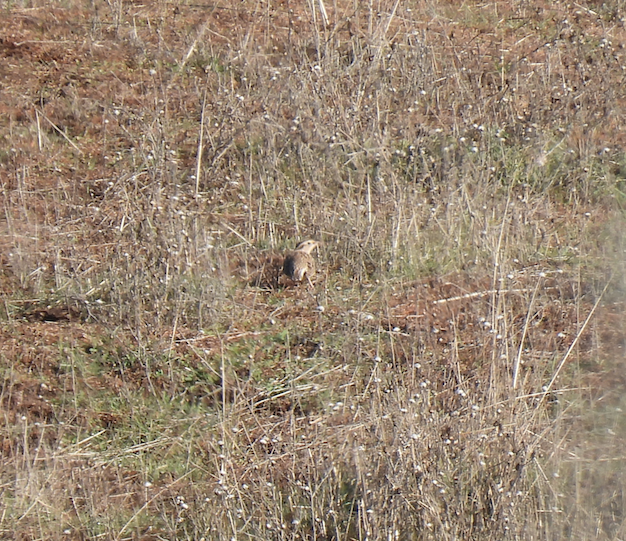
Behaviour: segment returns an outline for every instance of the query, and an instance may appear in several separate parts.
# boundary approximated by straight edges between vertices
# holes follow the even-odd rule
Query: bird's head
[[[302,242],[297,245],[295,250],[301,252],[303,252],[309,254],[317,247],[320,246],[318,242],[314,240],[307,240]]]

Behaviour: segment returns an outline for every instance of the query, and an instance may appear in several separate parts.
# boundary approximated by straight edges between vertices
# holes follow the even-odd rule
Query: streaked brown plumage
[[[283,266],[283,273],[296,282],[301,282],[306,277],[309,282],[311,277],[315,272],[315,262],[311,253],[319,244],[313,240],[308,240],[298,244],[295,250],[286,255]]]

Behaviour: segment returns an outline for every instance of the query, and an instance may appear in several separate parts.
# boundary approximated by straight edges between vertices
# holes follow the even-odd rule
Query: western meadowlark
[[[286,255],[283,266],[283,273],[296,282],[302,282],[305,276],[311,285],[310,277],[315,273],[315,262],[311,254],[314,249],[319,246],[319,243],[313,240],[306,240],[297,245],[295,250]]]

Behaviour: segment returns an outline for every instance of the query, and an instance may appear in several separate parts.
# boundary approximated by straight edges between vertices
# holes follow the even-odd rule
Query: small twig
[[[611,282],[612,277],[605,286],[603,290],[577,334],[554,373],[553,377],[543,391],[543,394],[539,402],[543,401],[550,391],[566,361],[577,344],[585,329],[591,319]]]
[[[64,454],[68,453],[71,449],[78,448],[82,446],[91,440],[96,438],[106,432],[104,429],[91,435],[72,445],[68,448],[64,450]]]
[[[74,41],[66,40],[26,40],[19,42],[14,42],[13,45],[17,47],[28,44],[39,44],[37,45],[46,44],[74,44]]]
[[[237,231],[229,225],[223,221],[222,225],[232,232],[234,234],[237,236],[249,246],[252,247],[253,245],[252,243]]]
[[[202,38],[207,30],[208,24],[208,18],[198,32],[196,37],[182,61],[179,67],[179,71],[182,72],[185,66],[195,51],[198,43]]]
[[[396,1],[388,18],[384,30],[382,31],[382,35],[379,35],[378,46],[378,50],[376,54],[376,61],[378,62],[382,56],[383,48],[383,43],[387,38],[387,34],[394,18],[395,18],[397,10],[400,0],[396,0]]]
[[[400,0],[396,0],[396,1],[390,14],[385,27],[383,34],[385,37],[388,32],[392,22],[396,14],[398,6],[400,2]]]
[[[497,278],[498,274],[500,271],[500,261],[505,232],[506,226],[509,222],[508,212],[510,204],[512,190],[509,189],[506,202],[499,233],[497,247],[495,253],[492,282],[494,286],[498,283]],[[496,299],[499,293],[499,289],[494,289],[492,297],[492,306],[494,327],[495,329],[496,308],[497,306]]]
[[[195,195],[197,198],[199,191],[199,185],[200,181],[202,160],[204,140],[204,132],[205,114],[206,106],[207,88],[207,84],[205,84],[204,94],[201,115],[200,131],[198,140],[197,157],[196,170],[196,174]],[[208,79],[208,73],[207,76]]]
[[[315,388],[315,384],[304,384],[293,388],[285,389],[277,392],[268,397],[264,398],[252,403],[253,408],[257,408],[263,404],[276,400],[297,392],[303,392],[308,391]]]
[[[366,177],[366,181],[367,191],[366,193],[367,207],[368,223],[371,225],[373,222],[372,200],[371,193],[371,187],[370,176],[369,173]]]
[[[470,293],[464,295],[435,300],[432,304],[442,304],[455,301],[497,294],[527,293],[533,290],[526,288],[522,289],[515,289],[499,290],[495,289],[491,290],[481,291]],[[546,288],[549,289],[556,289],[554,288]]]
[[[47,117],[42,111],[35,110],[37,115],[38,127],[39,125],[39,121],[38,119],[40,115],[67,141],[70,145],[82,155],[84,155],[84,153],[66,134]]]
[[[38,148],[39,151],[41,151],[43,147],[43,143],[39,113],[36,108],[35,110],[37,127]]]
[[[323,25],[324,27],[328,27],[329,21],[326,9],[323,0],[318,0],[319,8]]]
[[[527,314],[524,325],[523,331],[518,350],[518,354],[514,364],[513,373],[513,381],[512,385],[514,390],[517,386],[517,382],[524,342],[526,337],[530,322],[533,307],[537,292],[542,281],[543,280],[539,279],[533,292],[530,303],[528,309]]]

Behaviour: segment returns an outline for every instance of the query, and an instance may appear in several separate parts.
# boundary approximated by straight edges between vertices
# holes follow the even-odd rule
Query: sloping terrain
[[[620,539],[625,537],[625,261],[626,9],[622,2],[270,2],[68,2],[0,2],[0,269],[1,313],[0,532],[6,539]],[[296,285],[281,276],[282,254],[307,237],[320,241],[315,283]]]

